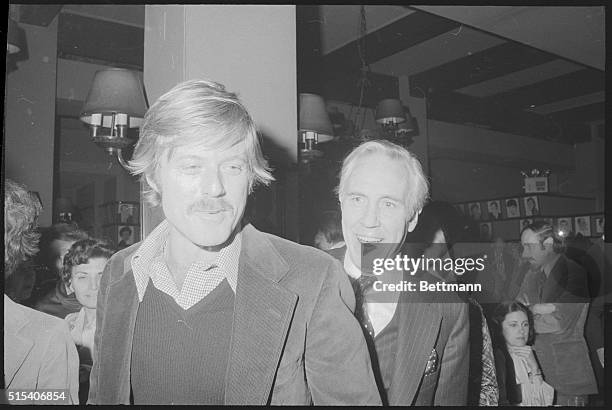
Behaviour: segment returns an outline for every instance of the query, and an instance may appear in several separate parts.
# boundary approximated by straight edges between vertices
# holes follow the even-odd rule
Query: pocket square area
[[[436,372],[438,368],[439,360],[438,355],[435,349],[432,349],[432,352],[431,352],[426,365],[425,372],[425,376],[432,374]]]

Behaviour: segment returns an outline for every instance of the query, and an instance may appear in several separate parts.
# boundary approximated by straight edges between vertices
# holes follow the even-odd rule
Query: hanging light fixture
[[[26,39],[25,32],[18,24],[15,20],[8,18],[7,35],[7,54],[9,55],[18,53],[25,49],[26,45]]]
[[[122,156],[122,150],[132,146],[135,141],[127,136],[128,128],[139,128],[142,124],[144,115],[147,109],[147,104],[142,83],[137,73],[126,69],[113,68],[97,71],[87,98],[80,115],[81,120],[90,126],[91,137],[94,142],[103,148],[110,155],[116,155],[120,164],[126,169],[127,164]]]
[[[333,126],[326,109],[325,103],[322,97],[316,94],[304,93],[300,93],[300,99],[299,122],[299,133],[300,155],[306,160],[322,156],[322,152],[316,148],[318,144],[328,142],[333,139]]]
[[[381,124],[382,128],[387,132],[391,131],[393,132],[398,130],[400,123],[403,123],[407,120],[404,112],[404,107],[399,99],[383,99],[378,103],[376,111],[375,119],[377,123]]]

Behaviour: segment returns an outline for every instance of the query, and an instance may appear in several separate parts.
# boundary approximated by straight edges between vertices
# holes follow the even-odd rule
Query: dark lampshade
[[[136,128],[141,126],[147,107],[142,83],[137,73],[126,69],[113,68],[97,71],[90,90],[80,116],[80,120],[91,125],[100,120],[100,116],[94,114],[102,114],[102,127],[110,127],[112,114],[126,114],[129,119],[128,128]]]
[[[7,34],[7,54],[15,54],[25,49],[26,45],[25,34],[24,30],[20,27],[17,22],[10,18],[8,19]]]
[[[384,124],[391,123],[398,124],[406,121],[406,117],[404,111],[404,107],[399,99],[382,99],[378,104],[375,118],[378,123]]]
[[[320,143],[327,142],[333,139],[333,126],[326,110],[325,102],[321,96],[315,94],[301,93],[300,98],[299,123],[299,131],[309,131],[318,133],[317,142]]]

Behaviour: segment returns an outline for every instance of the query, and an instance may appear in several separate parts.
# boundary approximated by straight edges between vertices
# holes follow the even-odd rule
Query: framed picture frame
[[[524,185],[525,193],[545,193],[549,191],[548,180],[548,176],[540,176],[538,177],[526,177],[524,180]]]
[[[502,211],[501,207],[500,200],[492,200],[487,202],[487,212],[489,216],[489,219],[496,220],[497,220],[501,219],[502,215]]]
[[[605,219],[603,215],[599,215],[594,217],[594,230],[595,234],[602,234],[604,233],[604,229]]]
[[[508,198],[504,200],[505,209],[507,218],[517,218],[521,216],[519,204],[519,199],[517,198]]]
[[[468,208],[469,216],[473,219],[477,221],[482,220],[482,213],[481,206],[479,202],[471,202],[473,203],[468,203]]]
[[[136,226],[120,225],[118,226],[117,245],[117,249],[119,250],[127,247],[135,243],[135,232],[137,228]]]
[[[564,218],[558,218],[556,219],[556,223],[557,229],[561,232],[565,233],[564,234],[563,236],[569,236],[573,231],[572,218],[566,217],[562,217]]]
[[[123,224],[139,224],[139,204],[135,202],[130,202],[120,201],[117,205],[117,213],[116,222]]]
[[[538,201],[538,197],[536,196],[526,196],[528,197],[524,197],[525,216],[536,216],[540,214],[539,204]]]
[[[591,234],[590,216],[578,216],[574,218],[575,226],[575,230],[576,234],[581,234],[586,237],[592,236],[591,235]]]
[[[490,222],[481,222],[479,226],[480,240],[485,241],[491,241],[491,240],[493,236],[492,227],[492,223]]]

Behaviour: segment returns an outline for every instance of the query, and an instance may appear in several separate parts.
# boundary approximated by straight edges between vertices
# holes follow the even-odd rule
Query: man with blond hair
[[[256,230],[242,221],[248,195],[257,184],[268,184],[273,178],[261,151],[254,123],[239,99],[218,83],[194,80],[181,83],[159,98],[147,112],[130,166],[133,173],[141,176],[149,204],[161,206],[166,219],[141,242],[117,253],[109,262],[102,276],[97,310],[96,351],[91,377],[89,403],[96,404],[380,404],[380,399],[374,381],[365,341],[352,312],[355,302],[341,265],[324,253]]]
[[[416,227],[420,211],[428,198],[428,184],[418,160],[404,148],[385,140],[365,142],[352,151],[343,162],[338,190],[342,214],[342,228],[346,246],[328,252],[343,262],[346,273],[351,278],[357,299],[356,315],[361,322],[368,345],[379,390],[385,405],[466,405],[469,355],[467,306],[453,293],[425,295],[414,291],[380,292],[374,282],[385,277],[374,277],[366,263],[368,250],[383,249],[385,255],[391,259],[400,253],[407,234]],[[399,268],[397,272],[392,272],[390,282],[411,281],[415,278],[431,282],[434,278],[421,271],[415,277]],[[421,255],[407,255],[416,258]]]

